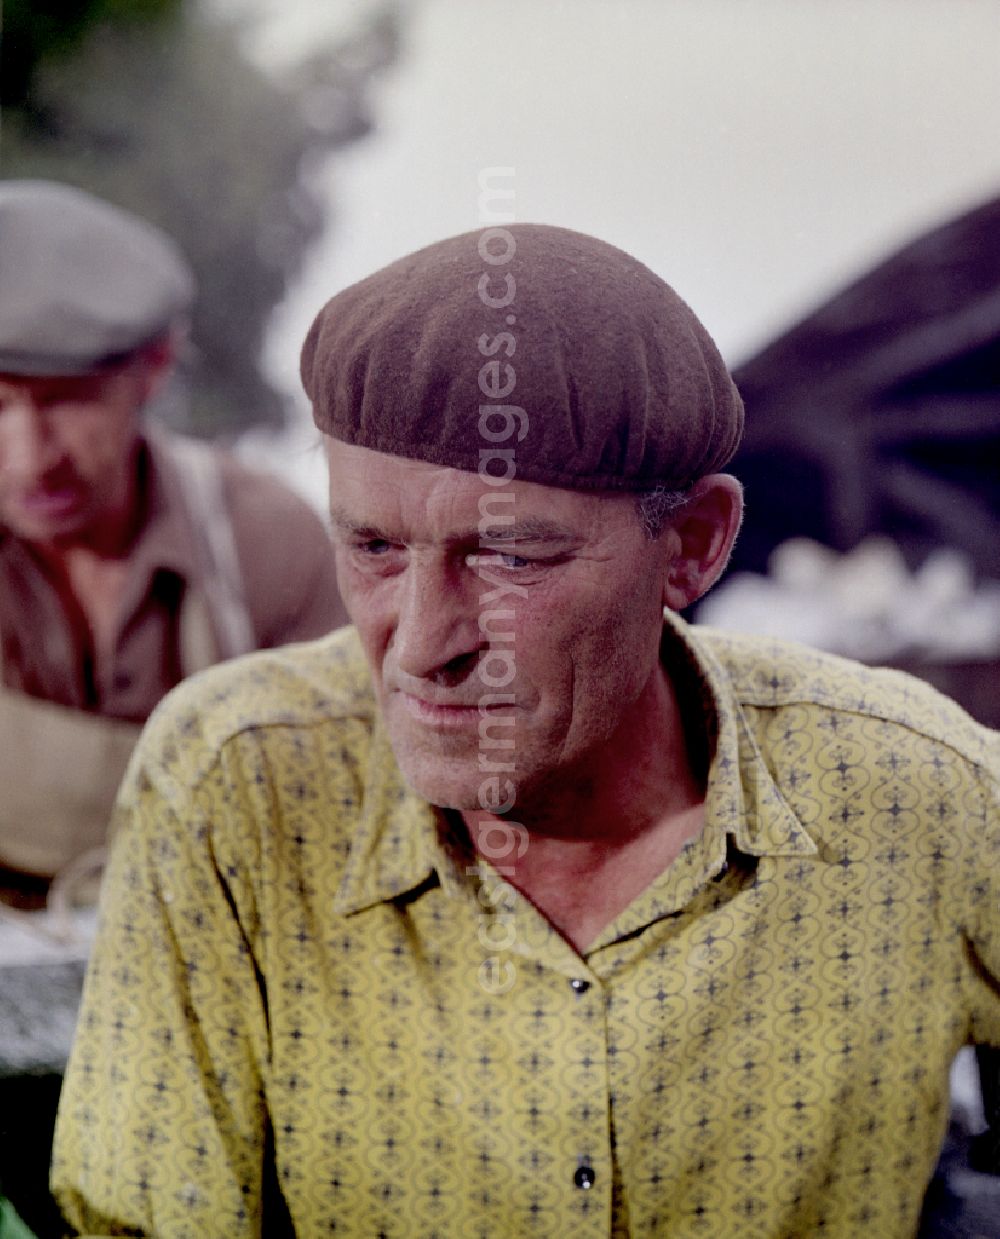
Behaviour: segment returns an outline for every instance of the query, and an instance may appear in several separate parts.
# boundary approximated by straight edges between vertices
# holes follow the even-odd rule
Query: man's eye
[[[534,561],[512,553],[506,552],[495,551],[483,553],[476,553],[468,557],[469,566],[475,568],[499,568],[507,570],[516,570],[531,567]]]
[[[392,544],[386,540],[382,539],[371,539],[355,544],[354,549],[357,552],[365,556],[380,556],[385,554],[392,549]]]

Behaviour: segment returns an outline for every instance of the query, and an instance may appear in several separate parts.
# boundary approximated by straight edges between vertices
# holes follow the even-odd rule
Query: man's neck
[[[120,609],[128,572],[128,556],[146,516],[137,471],[132,469],[127,491],[120,504],[110,507],[76,537],[33,545],[32,549],[60,597],[81,648],[97,663],[102,663],[112,656],[116,640]]]
[[[673,688],[664,674],[653,687],[655,708],[640,713],[587,769],[563,773],[554,785],[521,796],[506,819],[475,810],[462,814],[474,848],[491,859],[515,887],[528,897],[578,950],[584,950],[603,928],[675,860],[684,845],[702,829],[704,792],[701,778],[693,768],[681,713]],[[521,843],[500,860],[488,843],[498,837],[488,829],[510,830],[515,819],[524,832]]]

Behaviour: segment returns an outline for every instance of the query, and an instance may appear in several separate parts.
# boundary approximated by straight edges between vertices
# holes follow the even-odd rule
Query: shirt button
[[[578,994],[585,993],[590,987],[590,983],[588,980],[581,978],[574,978],[570,980],[570,985],[574,992]]]
[[[594,1185],[595,1179],[595,1172],[593,1168],[587,1165],[580,1165],[576,1171],[574,1177],[574,1183],[577,1188],[583,1190],[589,1190]]]

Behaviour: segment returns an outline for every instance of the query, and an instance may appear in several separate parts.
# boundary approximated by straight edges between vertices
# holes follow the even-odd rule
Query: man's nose
[[[30,479],[40,477],[58,461],[59,453],[58,446],[46,413],[29,398],[24,397],[5,404],[0,422],[0,443],[6,468],[17,476]]]
[[[424,679],[444,679],[461,676],[474,661],[484,642],[478,623],[478,608],[474,581],[467,580],[460,571],[450,571],[444,564],[411,562],[403,574],[393,639],[396,665],[404,675]]]

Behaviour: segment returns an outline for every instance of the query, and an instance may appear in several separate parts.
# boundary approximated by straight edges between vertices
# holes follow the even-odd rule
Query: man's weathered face
[[[331,502],[340,586],[370,663],[381,709],[400,768],[411,786],[434,804],[461,809],[487,808],[510,783],[520,798],[598,773],[603,749],[628,726],[658,675],[665,545],[643,537],[632,497],[587,494],[516,481],[494,488],[475,474],[388,455],[328,439]]]
[[[97,522],[127,502],[137,431],[137,413],[147,393],[147,379],[140,367],[132,365],[95,375],[79,377],[24,377],[0,373],[0,522],[25,539],[41,543],[58,543],[84,539]]]

